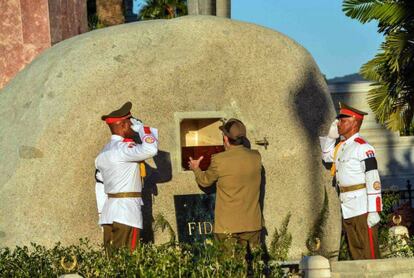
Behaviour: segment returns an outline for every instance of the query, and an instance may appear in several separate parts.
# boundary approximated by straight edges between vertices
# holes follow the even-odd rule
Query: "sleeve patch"
[[[372,158],[375,157],[375,154],[373,150],[369,150],[365,152],[365,153],[368,158]]]
[[[155,138],[152,136],[147,136],[144,138],[144,142],[149,143],[147,144],[151,144],[155,142]]]
[[[354,139],[354,141],[360,144],[366,144],[366,141],[359,137],[358,137]]]
[[[147,134],[151,134],[151,130],[149,126],[144,126],[144,133]]]
[[[374,182],[373,187],[375,190],[380,190],[381,188],[381,183],[379,181],[375,181],[377,182]]]
[[[377,161],[375,157],[370,157],[364,160],[365,164],[365,171],[367,172],[372,170],[376,170],[378,169],[377,162]]]

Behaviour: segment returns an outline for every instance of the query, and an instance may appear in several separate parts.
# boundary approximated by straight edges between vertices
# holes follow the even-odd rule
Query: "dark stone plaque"
[[[187,195],[174,195],[174,200],[177,224],[178,238],[179,242],[193,243],[197,241],[203,241],[207,238],[211,238],[213,235],[214,207],[215,207],[215,194],[189,194]]]

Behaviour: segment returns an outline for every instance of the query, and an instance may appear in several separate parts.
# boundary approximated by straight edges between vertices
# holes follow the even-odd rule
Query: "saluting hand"
[[[199,168],[199,167],[201,160],[205,157],[201,156],[200,158],[195,160],[191,157],[189,157],[189,160],[188,165],[191,170],[193,170]]]
[[[130,119],[131,123],[132,123],[131,128],[134,132],[138,133],[141,128],[143,127],[143,123],[140,120],[133,118]]]
[[[327,137],[332,138],[330,139],[335,139],[339,138],[338,125],[339,120],[337,119],[335,120],[331,123],[331,124]]]

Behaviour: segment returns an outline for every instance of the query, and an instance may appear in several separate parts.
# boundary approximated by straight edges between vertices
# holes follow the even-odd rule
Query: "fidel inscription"
[[[207,194],[189,194],[187,195],[175,195],[174,200],[176,216],[178,235],[178,240],[181,242],[185,242],[190,243],[198,241],[203,241],[207,238],[212,237],[213,233],[214,208],[215,204],[215,194],[205,195]]]

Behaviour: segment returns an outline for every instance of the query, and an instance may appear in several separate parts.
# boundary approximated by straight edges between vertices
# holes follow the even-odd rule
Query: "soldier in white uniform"
[[[98,155],[95,161],[96,171],[96,193],[99,218],[99,224],[102,225],[104,232],[104,245],[109,254],[111,248],[129,247],[133,251],[138,244],[140,234],[140,230],[143,226],[141,208],[143,204],[141,197],[142,187],[138,162],[148,159],[156,155],[158,150],[158,138],[156,129],[145,126],[139,121],[131,117],[130,110],[132,106],[131,102],[127,102],[118,110],[114,111],[107,115],[101,117],[108,125],[112,133],[111,140]],[[137,132],[140,137],[143,144],[137,144],[132,140]]]
[[[378,224],[380,220],[379,213],[382,209],[381,186],[377,165],[374,148],[370,145],[360,136],[359,132],[364,116],[368,114],[344,104],[340,104],[340,112],[337,118],[332,124],[327,137],[320,137],[320,141],[322,152],[322,157],[325,162],[332,162],[332,174],[336,179],[336,183],[339,191],[343,220],[343,226],[347,236],[349,248],[352,259],[374,259],[379,258],[378,239]],[[342,139],[336,144],[338,137]]]

